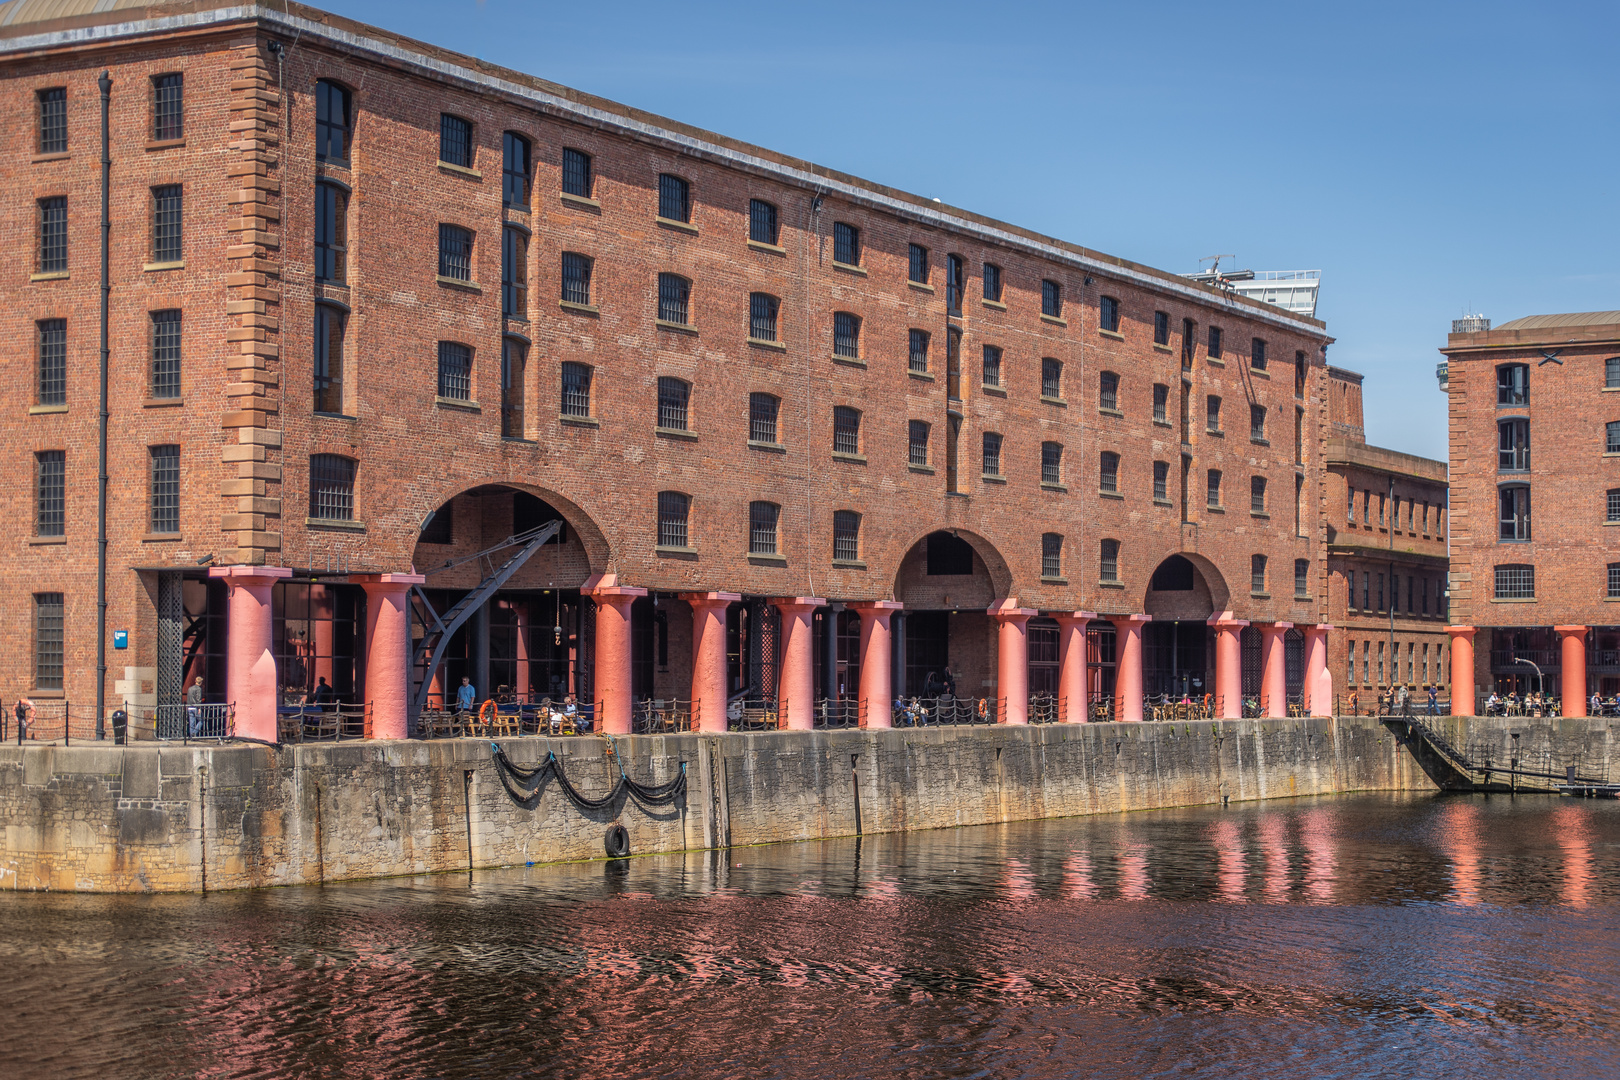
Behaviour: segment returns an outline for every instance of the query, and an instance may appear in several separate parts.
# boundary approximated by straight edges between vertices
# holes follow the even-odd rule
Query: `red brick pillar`
[[[771,603],[780,611],[782,628],[781,641],[781,665],[777,697],[780,712],[785,718],[785,728],[792,730],[811,730],[814,726],[814,691],[815,683],[813,614],[816,608],[826,605],[826,599],[805,597],[775,598]]]
[[[1085,687],[1086,668],[1087,628],[1090,621],[1096,618],[1095,613],[1080,611],[1054,614],[1059,626],[1060,662],[1059,683],[1059,721],[1065,723],[1083,723],[1087,718]]]
[[[726,615],[730,604],[741,599],[740,594],[722,592],[680,593],[690,605],[693,613],[693,670],[691,691],[694,711],[698,718],[700,730],[707,733],[728,731],[727,712]]]
[[[1017,607],[1015,599],[1009,598],[992,604],[986,611],[998,624],[998,668],[997,691],[1002,703],[998,719],[1001,724],[1024,725],[1028,723],[1027,621],[1038,612]]]
[[[1241,631],[1250,625],[1249,621],[1234,619],[1225,613],[1211,617],[1208,622],[1216,631],[1216,667],[1215,690],[1219,715],[1221,719],[1240,719],[1242,715],[1242,680]]]
[[[581,591],[596,603],[594,657],[593,696],[600,706],[598,731],[614,735],[630,734],[632,728],[632,655],[631,606],[637,598],[647,595],[647,589],[618,585],[616,575],[594,575],[583,584]]]
[[[370,706],[365,732],[367,739],[403,739],[408,736],[409,720],[410,651],[411,645],[409,602],[410,588],[425,581],[425,576],[414,574],[371,574],[354,576],[351,580],[362,585],[366,595],[365,646],[365,691]]]
[[[291,569],[254,566],[211,567],[210,576],[224,579],[229,587],[228,609],[226,698],[235,710],[234,734],[243,737],[271,743],[278,742],[279,683],[273,649],[273,612],[271,589],[276,582],[291,576]]]
[[[1452,715],[1472,716],[1475,710],[1474,657],[1473,640],[1477,629],[1470,626],[1448,626],[1445,631],[1451,636],[1450,697]]]
[[[1142,650],[1142,627],[1153,618],[1144,614],[1107,616],[1116,628],[1115,719],[1119,721],[1138,722],[1143,719],[1144,676]]]
[[[1306,643],[1305,685],[1304,690],[1310,716],[1333,716],[1333,699],[1332,678],[1327,661],[1328,649],[1327,634],[1335,628],[1327,624],[1303,627]]]
[[[1586,653],[1585,641],[1588,631],[1587,626],[1553,626],[1560,639],[1561,685],[1561,701],[1562,717],[1579,718],[1587,716]]]
[[[856,611],[861,620],[859,702],[865,728],[891,728],[893,702],[890,681],[891,654],[890,623],[892,614],[904,606],[896,601],[864,601],[847,604],[849,609]]]
[[[1272,718],[1285,718],[1287,714],[1287,694],[1285,648],[1284,638],[1287,630],[1292,628],[1293,624],[1286,622],[1258,623],[1262,636],[1262,705],[1265,715]]]

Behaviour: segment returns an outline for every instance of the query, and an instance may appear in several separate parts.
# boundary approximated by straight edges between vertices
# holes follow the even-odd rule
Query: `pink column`
[[[619,585],[616,574],[591,575],[581,587],[582,594],[590,596],[596,604],[595,670],[592,683],[594,699],[600,703],[599,730],[606,734],[619,735],[630,734],[632,726],[632,671],[631,606],[637,598],[647,595],[647,589]]]
[[[726,613],[730,604],[741,599],[740,594],[720,592],[681,593],[693,611],[693,670],[691,691],[694,710],[702,732],[724,732],[728,729],[727,716]]]
[[[515,625],[515,684],[512,691],[519,696],[519,701],[526,701],[531,687],[530,657],[529,652],[532,619],[530,602],[526,600],[512,600]]]
[[[273,620],[271,588],[277,581],[291,576],[291,569],[247,566],[211,567],[210,576],[225,579],[229,587],[228,600],[227,701],[235,707],[235,735],[271,743],[278,742],[279,685],[272,644]]]
[[[313,691],[321,678],[325,678],[330,686],[333,676],[333,661],[335,626],[332,620],[334,606],[330,586],[322,585],[310,588],[310,618],[313,624],[310,645],[310,662],[306,667],[307,690]]]
[[[893,612],[902,608],[903,604],[893,601],[862,601],[848,604],[849,609],[856,611],[861,619],[860,649],[861,653],[859,696],[861,710],[864,715],[863,726],[870,728],[891,728],[893,703],[890,679],[891,656],[890,621]]]
[[[1306,640],[1306,653],[1304,693],[1309,715],[1319,717],[1332,716],[1334,707],[1331,672],[1328,665],[1328,647],[1327,634],[1334,628],[1326,623],[1301,628]]]
[[[1143,693],[1144,679],[1142,649],[1142,627],[1153,618],[1144,614],[1107,616],[1116,629],[1115,719],[1120,721],[1139,722],[1143,719]]]
[[[1294,625],[1288,622],[1258,623],[1262,636],[1262,706],[1267,716],[1273,718],[1285,718],[1287,714],[1287,689],[1284,634]]]
[[[1240,719],[1242,715],[1242,687],[1241,630],[1250,625],[1249,621],[1232,618],[1229,612],[1212,616],[1207,622],[1216,630],[1216,670],[1215,691],[1220,719]]]
[[[1586,655],[1584,642],[1589,629],[1584,626],[1553,626],[1559,636],[1561,653],[1561,699],[1562,716],[1572,718],[1587,717]]]
[[[1037,613],[1034,609],[1019,608],[1012,597],[991,603],[986,612],[998,623],[998,670],[997,691],[1002,703],[998,719],[1001,724],[1026,725],[1028,721],[1027,621]]]
[[[409,593],[412,586],[423,583],[425,576],[413,574],[370,574],[353,576],[351,580],[362,585],[366,594],[365,657],[365,688],[370,707],[366,737],[381,739],[405,739],[408,735],[410,664],[410,646]]]
[[[816,608],[827,604],[825,599],[805,597],[775,598],[771,603],[780,611],[782,628],[781,641],[781,665],[778,690],[778,708],[785,719],[785,727],[791,730],[811,730],[814,725],[814,690],[815,682],[813,614]]]
[[[1097,617],[1093,612],[1053,613],[1059,625],[1060,663],[1059,684],[1059,721],[1065,723],[1081,723],[1087,720],[1085,688],[1086,662],[1086,635],[1089,622]]]
[[[1448,626],[1445,631],[1451,636],[1451,684],[1449,689],[1452,715],[1461,716],[1472,715],[1475,709],[1474,658],[1473,640],[1477,629],[1470,626]]]

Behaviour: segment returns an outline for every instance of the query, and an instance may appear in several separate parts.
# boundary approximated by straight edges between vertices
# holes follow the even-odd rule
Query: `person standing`
[[[28,720],[32,709],[32,702],[24,695],[18,699],[15,708],[15,713],[17,724],[18,739],[21,740],[27,737]]]
[[[1437,687],[1431,684],[1427,689],[1427,712],[1430,717],[1439,716],[1437,696]]]
[[[469,677],[463,675],[456,696],[457,713],[468,713],[473,711],[476,701],[476,689],[471,683]]]
[[[202,676],[197,676],[186,694],[186,709],[188,728],[191,737],[199,737],[202,733],[202,706],[204,702],[203,680]]]
[[[954,699],[956,692],[956,680],[947,663],[942,669],[941,686],[941,696]]]

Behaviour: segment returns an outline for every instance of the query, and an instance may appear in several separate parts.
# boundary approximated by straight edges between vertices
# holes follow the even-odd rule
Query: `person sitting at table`
[[[574,693],[569,693],[564,701],[563,710],[565,720],[572,725],[575,731],[582,734],[592,731],[592,720],[581,715]]]

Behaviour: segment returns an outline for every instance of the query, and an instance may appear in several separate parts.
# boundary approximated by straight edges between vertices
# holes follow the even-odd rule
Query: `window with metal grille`
[[[1118,473],[1120,458],[1118,453],[1104,450],[1100,455],[1100,477],[1099,486],[1101,491],[1113,493],[1118,491]]]
[[[1119,565],[1120,541],[1113,539],[1102,539],[1099,546],[1100,556],[1100,580],[1111,582],[1119,581]]]
[[[576,362],[563,362],[561,374],[561,394],[560,411],[562,416],[587,417],[591,416],[591,400],[592,368],[588,365]]]
[[[314,412],[343,416],[346,314],[342,309],[330,305],[318,304],[315,308],[313,370]]]
[[[1003,384],[1002,373],[1002,366],[1003,352],[998,346],[984,345],[982,356],[982,384],[991,387],[999,387]]]
[[[351,99],[349,91],[336,83],[321,79],[316,86],[316,160],[347,164],[352,136]]]
[[[1609,489],[1606,493],[1606,520],[1610,522],[1620,522],[1620,489]]]
[[[662,491],[657,494],[657,547],[683,549],[689,546],[688,528],[690,505],[690,498],[685,494],[673,491]]]
[[[690,186],[686,180],[670,174],[659,174],[659,193],[658,216],[665,219],[686,223],[690,223]]]
[[[1620,453],[1620,421],[1613,421],[1606,424],[1605,452],[1611,454]]]
[[[910,372],[924,374],[928,372],[928,355],[930,336],[928,332],[920,329],[910,329],[909,334],[909,354],[908,367]]]
[[[1167,487],[1169,463],[1155,460],[1153,468],[1153,499],[1160,501],[1168,501]]]
[[[1265,477],[1259,476],[1251,476],[1251,513],[1266,513],[1266,493],[1267,481]]]
[[[1062,574],[1062,555],[1063,535],[1054,533],[1042,533],[1042,544],[1041,577],[1046,578],[1060,578]]]
[[[1499,491],[1499,539],[1506,541],[1523,541],[1531,539],[1531,510],[1530,487],[1516,485],[1502,487]]]
[[[1164,311],[1155,311],[1155,320],[1154,343],[1161,345],[1168,345],[1170,334],[1170,316]]]
[[[153,261],[159,263],[177,262],[183,259],[182,217],[183,211],[182,185],[166,185],[152,188],[153,209],[152,254]]]
[[[1607,598],[1620,598],[1620,563],[1609,563],[1607,567]]]
[[[60,450],[36,452],[36,535],[43,537],[62,536],[65,530],[65,452]]]
[[[921,284],[927,284],[929,275],[929,249],[924,246],[913,243],[909,245],[909,281]]]
[[[66,404],[66,319],[50,319],[37,322],[38,367],[37,392],[38,404],[46,405]]]
[[[443,398],[466,401],[471,400],[471,373],[472,351],[470,346],[458,342],[440,341],[438,345],[438,395]]]
[[[318,183],[316,187],[315,212],[315,277],[318,281],[342,283],[346,280],[346,228],[349,196],[347,191],[335,184]]]
[[[1104,410],[1118,411],[1118,394],[1119,378],[1118,374],[1110,371],[1100,372],[1099,407]]]
[[[929,465],[928,454],[928,445],[930,426],[927,422],[912,419],[909,423],[909,436],[908,440],[909,454],[909,464],[915,466],[925,466]]]
[[[852,407],[838,406],[833,409],[834,426],[833,439],[833,451],[838,454],[859,455],[859,433],[861,413]]]
[[[965,285],[965,265],[961,255],[951,254],[946,257],[946,300],[947,314],[960,317]]]
[[[774,342],[778,340],[778,327],[779,299],[769,294],[756,292],[750,294],[750,319],[749,336],[755,340]]]
[[[58,87],[38,91],[39,133],[38,152],[43,154],[64,153],[68,151],[66,100],[66,88]]]
[[[59,196],[38,200],[40,228],[39,266],[41,273],[67,272],[68,267],[67,202],[66,196]]]
[[[473,162],[472,123],[466,119],[445,113],[441,115],[441,135],[439,161],[464,168],[471,168]]]
[[[1267,570],[1267,556],[1257,554],[1251,556],[1251,592],[1258,594],[1263,594],[1267,592],[1266,574]]]
[[[1497,389],[1499,405],[1524,405],[1528,403],[1528,366],[1523,364],[1508,364],[1497,367]]]
[[[1061,444],[1053,441],[1044,441],[1041,448],[1041,483],[1057,485],[1062,483],[1062,472],[1061,468],[1063,448]]]
[[[158,445],[149,448],[150,473],[149,528],[152,534],[172,534],[180,532],[179,516],[180,504],[180,447],[176,445]]]
[[[758,199],[750,199],[749,237],[751,241],[776,247],[779,243],[778,209],[774,204]]]
[[[64,593],[42,593],[34,595],[34,685],[35,689],[58,690],[63,689],[64,663]]]
[[[1208,329],[1207,351],[1210,358],[1217,359],[1222,358],[1222,329],[1211,325]]]
[[[861,321],[858,316],[847,312],[837,312],[834,316],[834,333],[833,352],[835,356],[850,358],[859,358],[859,336]]]
[[[1046,357],[1041,360],[1041,396],[1050,399],[1062,399],[1062,362],[1054,358]]]
[[[1534,567],[1526,564],[1505,564],[1494,567],[1495,579],[1495,599],[1535,599],[1534,581]]]
[[[153,97],[153,139],[158,140],[176,140],[184,137],[183,107],[184,76],[178,72],[155,76],[152,81]]]
[[[591,301],[591,281],[593,264],[590,258],[582,254],[565,251],[562,255],[561,282],[561,299],[565,302],[589,307]]]
[[[1266,341],[1259,338],[1253,338],[1251,344],[1251,367],[1258,370],[1264,370],[1267,365]]]
[[[1295,596],[1301,598],[1309,595],[1309,570],[1310,564],[1308,559],[1296,559],[1294,564]]]
[[[1062,312],[1062,288],[1060,284],[1051,280],[1042,280],[1042,314],[1054,318],[1061,318]]]
[[[833,561],[838,562],[854,562],[859,560],[859,539],[860,515],[854,511],[840,510],[833,514]]]
[[[1168,422],[1167,408],[1168,402],[1169,387],[1162,384],[1155,384],[1153,390],[1153,418],[1155,422],[1163,424]]]
[[[1100,326],[1102,330],[1110,332],[1118,332],[1120,324],[1119,302],[1116,297],[1102,296],[1099,302],[1099,310]]]
[[[1212,469],[1207,472],[1207,494],[1206,503],[1208,507],[1218,509],[1221,505],[1221,488],[1222,470]]]
[[[1605,389],[1620,389],[1620,357],[1611,357],[1604,360],[1605,370]]]
[[[1002,437],[999,433],[985,432],[983,436],[983,454],[982,473],[987,476],[998,476],[1002,473],[1000,467],[1002,443]]]
[[[564,148],[562,158],[562,193],[584,198],[591,198],[593,187],[593,172],[591,155],[576,149]]]
[[[1529,421],[1525,419],[1513,419],[1499,423],[1499,471],[1527,471],[1530,467]]]
[[[354,488],[357,462],[353,459],[332,454],[317,454],[310,457],[310,517],[319,520],[351,521],[355,519]]]
[[[471,281],[473,234],[470,230],[450,224],[439,224],[439,247],[438,272],[440,276],[463,281]]]
[[[1305,390],[1307,369],[1308,365],[1304,351],[1296,351],[1295,362],[1295,398],[1303,398]]]
[[[688,408],[690,392],[690,385],[681,379],[670,377],[659,377],[657,386],[658,390],[657,427],[664,430],[684,431],[688,430]]]
[[[690,325],[689,310],[690,280],[672,273],[661,273],[658,278],[658,317],[660,321],[682,325]]]
[[[780,402],[778,398],[771,394],[756,392],[750,394],[749,409],[749,441],[771,445],[778,445],[777,421]]]
[[[527,299],[526,292],[528,235],[523,230],[513,227],[504,227],[502,241],[502,301],[503,317],[527,321]]]
[[[983,265],[983,299],[998,303],[1002,301],[1002,275],[1001,268],[997,265],[986,261]]]
[[[1251,404],[1251,440],[1258,442],[1265,440],[1265,430],[1266,410],[1264,406]]]
[[[513,208],[524,209],[529,208],[532,167],[532,149],[529,139],[514,132],[508,131],[503,133],[503,205]]]
[[[751,501],[750,506],[750,544],[749,553],[755,555],[777,555],[777,530],[780,508],[778,504],[766,501]]]
[[[834,261],[840,263],[853,266],[859,266],[862,254],[860,228],[843,222],[834,222]]]
[[[504,338],[502,344],[501,369],[501,418],[503,438],[520,439],[525,437],[526,358],[527,348],[521,341],[511,338]]]

